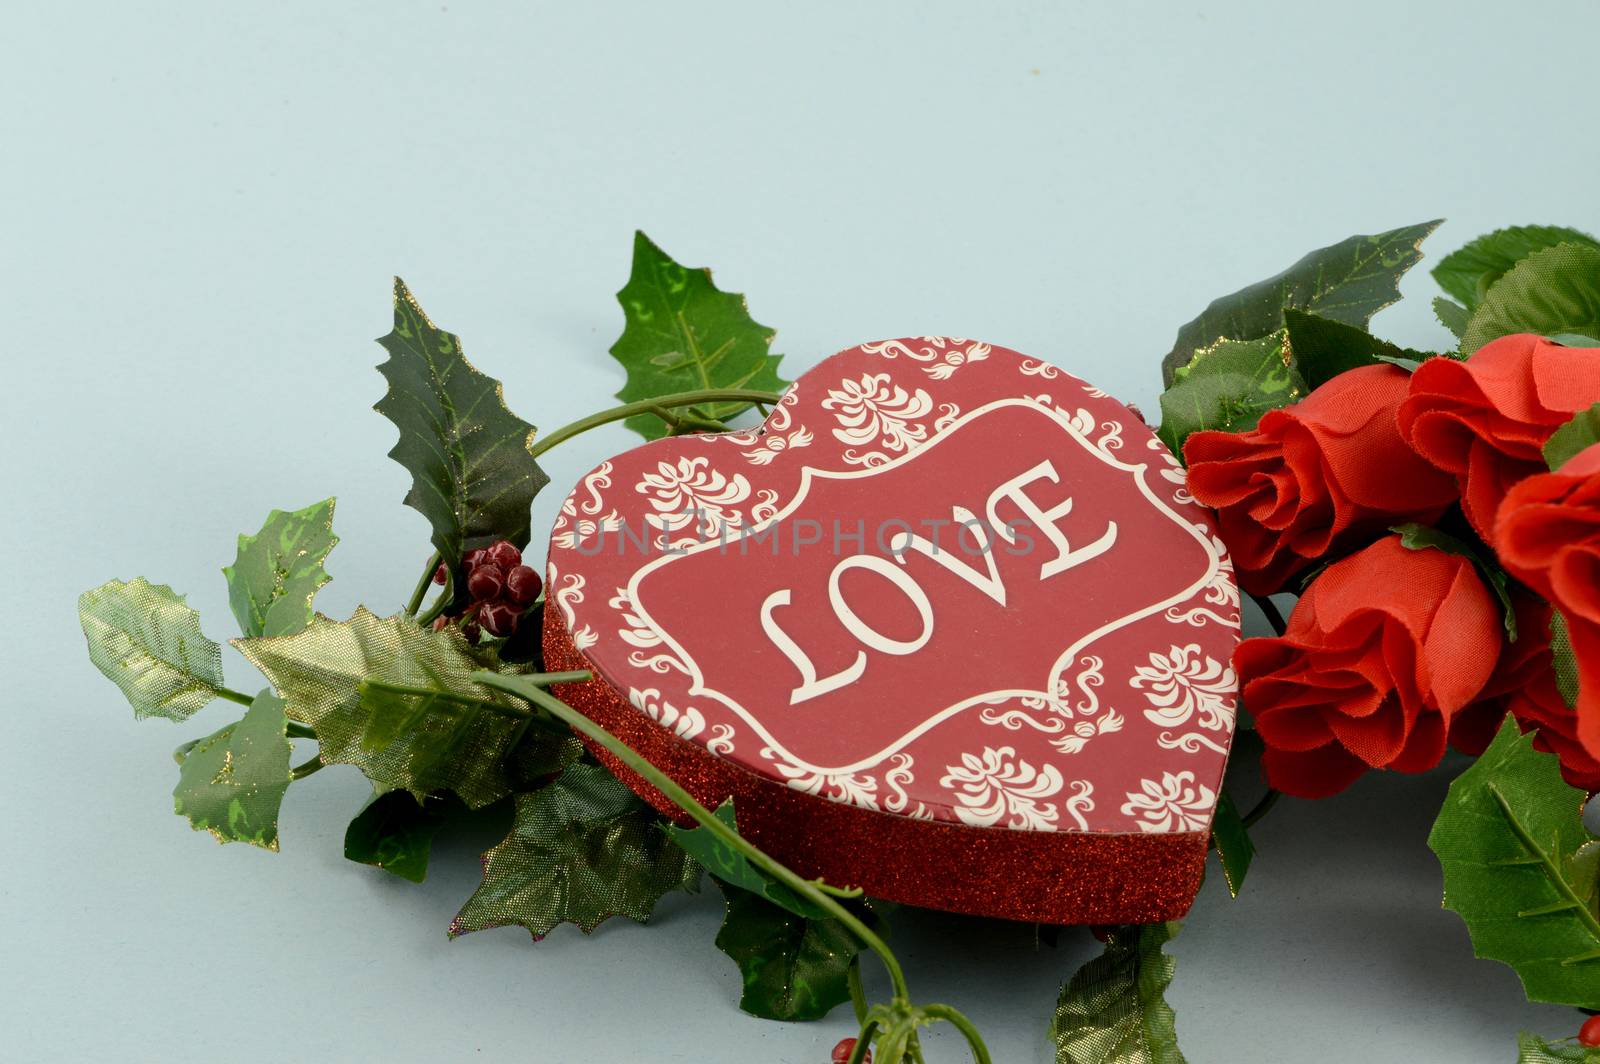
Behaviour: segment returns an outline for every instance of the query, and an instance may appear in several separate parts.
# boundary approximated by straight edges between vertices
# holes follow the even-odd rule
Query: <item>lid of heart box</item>
[[[1098,833],[1188,833],[1208,830],[1235,723],[1236,679],[1229,662],[1239,634],[1240,604],[1231,566],[1208,513],[1187,494],[1182,468],[1133,411],[1055,366],[964,338],[924,337],[865,344],[830,357],[796,381],[758,430],[658,439],[601,464],[566,498],[553,530],[547,592],[574,646],[606,684],[641,713],[707,752],[767,780],[867,810],[981,827]]]

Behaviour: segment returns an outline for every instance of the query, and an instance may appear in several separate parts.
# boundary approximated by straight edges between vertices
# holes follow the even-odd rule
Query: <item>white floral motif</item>
[[[979,341],[962,348],[967,342],[965,338],[920,337],[926,345],[919,351],[897,340],[861,346],[865,352],[892,359],[902,355],[925,364],[920,368],[934,380],[947,380],[963,365],[986,360],[993,348]]]
[[[1197,784],[1193,772],[1184,771],[1177,773],[1164,772],[1161,781],[1141,779],[1141,790],[1127,792],[1127,800],[1119,810],[1125,815],[1139,817],[1139,829],[1145,832],[1176,832],[1204,830],[1208,824],[1208,814],[1215,806],[1216,794],[1211,788]]]
[[[676,462],[658,461],[656,472],[643,474],[635,490],[646,497],[654,513],[647,515],[645,520],[663,533],[685,531],[690,535],[672,542],[673,546],[707,540],[735,531],[742,526],[742,517],[735,506],[750,496],[751,484],[742,474],[735,473],[731,478],[710,467],[706,456],[680,457]]]
[[[1146,690],[1149,707],[1143,712],[1146,718],[1157,725],[1176,728],[1186,724],[1197,715],[1199,727],[1213,731],[1230,730],[1234,722],[1234,697],[1238,683],[1232,668],[1202,653],[1198,643],[1173,647],[1164,655],[1156,651],[1149,654],[1150,665],[1137,667],[1128,684],[1136,690]]]
[[[1210,605],[1178,606],[1169,607],[1164,615],[1168,620],[1199,628],[1211,622],[1237,628],[1240,621],[1240,593],[1234,578],[1234,567],[1220,538],[1208,534],[1214,554],[1220,561],[1210,581],[1202,590],[1204,602]],[[1208,607],[1220,608],[1223,612]]]
[[[733,738],[735,730],[731,724],[721,723],[712,727],[711,731],[712,737],[706,741],[705,746],[708,751],[719,756],[725,756],[733,752],[735,748]]]
[[[876,810],[878,806],[876,795],[878,783],[872,776],[852,773],[826,773],[793,763],[785,755],[771,747],[762,748],[762,757],[775,762],[775,767],[791,788],[835,802]]]
[[[769,465],[782,451],[798,449],[809,446],[813,440],[813,434],[803,426],[786,436],[779,434],[769,434],[761,438],[759,446],[744,452],[744,457],[755,465]]]
[[[900,753],[892,756],[893,766],[883,773],[883,779],[886,786],[893,793],[884,799],[884,808],[888,811],[923,820],[933,820],[933,814],[922,801],[917,802],[915,808],[911,808],[906,786],[914,780],[914,759],[910,754]]]
[[[1024,358],[1020,364],[1020,371],[1023,375],[1038,376],[1047,380],[1054,379],[1060,376],[1061,371],[1051,364],[1040,361]]]
[[[1122,716],[1114,709],[1109,709],[1102,715],[1099,711],[1098,688],[1104,684],[1103,659],[1092,655],[1084,655],[1079,663],[1083,668],[1075,678],[1074,685],[1081,693],[1081,697],[1071,708],[1078,718],[1071,726],[1072,734],[1051,740],[1052,747],[1065,754],[1075,754],[1081,752],[1093,737],[1120,731],[1123,724]],[[1058,685],[1066,682],[1063,676],[1058,681]]]
[[[890,452],[902,453],[928,439],[928,427],[913,423],[933,410],[933,402],[928,393],[920,388],[909,394],[904,388],[892,384],[888,373],[862,375],[859,380],[844,379],[838,389],[830,390],[820,406],[833,411],[840,426],[832,430],[835,439],[850,445],[874,444]],[[889,457],[883,450],[855,451],[852,446],[844,451],[843,458],[850,464],[872,466],[887,464]]]
[[[1085,780],[1075,780],[1070,785],[1074,793],[1065,802],[1065,809],[1083,832],[1089,830],[1088,822],[1084,814],[1094,809],[1095,803],[1092,797],[1093,784]]]
[[[704,730],[705,722],[702,714],[693,707],[685,707],[681,710],[665,700],[657,689],[652,688],[644,689],[630,688],[629,695],[630,702],[643,713],[681,738],[691,739]]]
[[[1079,408],[1068,420],[1071,427],[1081,438],[1103,456],[1114,459],[1124,443],[1121,437],[1123,426],[1115,421],[1108,421],[1098,425],[1093,413],[1085,408]],[[1096,438],[1097,430],[1101,434]]]
[[[580,651],[588,649],[598,641],[598,636],[588,624],[578,626],[575,613],[575,606],[584,601],[585,578],[580,574],[569,573],[563,577],[559,576],[556,565],[552,562],[548,564],[546,587],[554,589],[553,597],[562,614],[575,646]]]
[[[984,747],[981,754],[962,754],[961,765],[949,765],[939,784],[953,793],[959,805],[953,810],[960,821],[973,826],[991,826],[1002,823],[1011,829],[1054,831],[1061,813],[1054,805],[1040,802],[1060,792],[1066,783],[1059,770],[1047,763],[1041,770],[1017,757],[1014,747]]]
[[[660,632],[652,626],[647,625],[635,609],[627,589],[618,587],[608,604],[621,618],[626,627],[617,629],[617,635],[624,642],[637,649],[629,654],[629,663],[637,668],[647,668],[656,673],[666,673],[670,668],[688,676],[690,669],[674,654],[663,649],[653,654],[640,653],[645,650],[652,650],[662,647],[665,641]]]

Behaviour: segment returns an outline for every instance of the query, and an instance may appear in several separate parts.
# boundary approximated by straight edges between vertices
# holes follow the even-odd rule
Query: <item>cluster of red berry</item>
[[[522,563],[522,552],[509,541],[502,540],[468,552],[462,560],[467,582],[468,604],[458,617],[440,616],[433,626],[440,629],[453,620],[459,620],[466,638],[476,641],[480,630],[496,637],[509,637],[515,634],[522,620],[542,590],[542,581],[536,569]],[[433,577],[435,583],[443,586],[449,573],[442,563]]]
[[[832,1064],[847,1064],[851,1055],[854,1051],[857,1044],[857,1038],[844,1038],[834,1046],[831,1056]],[[863,1057],[864,1064],[871,1064],[872,1055],[870,1050],[867,1050]]]

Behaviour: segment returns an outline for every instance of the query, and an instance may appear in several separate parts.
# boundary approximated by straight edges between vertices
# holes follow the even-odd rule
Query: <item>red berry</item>
[[[484,628],[492,635],[500,637],[509,637],[515,633],[521,614],[514,606],[501,602],[492,602],[483,606],[478,614]]]
[[[509,572],[506,578],[506,585],[508,596],[513,603],[523,606],[531,604],[538,597],[543,583],[538,574],[532,567],[525,565],[518,565]]]
[[[1113,925],[1091,925],[1089,929],[1093,937],[1098,941],[1102,943],[1107,943],[1111,935],[1117,928]]]
[[[849,1037],[842,1040],[835,1045],[832,1051],[831,1058],[833,1064],[847,1064],[857,1044],[857,1038]],[[871,1051],[867,1050],[862,1057],[864,1064],[871,1064]]]
[[[442,615],[433,620],[432,629],[436,631],[440,631],[447,627],[450,622],[450,618],[446,616]]]
[[[476,643],[480,634],[480,627],[476,620],[466,619],[461,622],[461,631],[465,638],[471,643]]]
[[[488,548],[477,548],[465,554],[462,561],[463,568],[468,575],[479,565],[488,560]]]
[[[473,600],[481,602],[492,602],[499,598],[505,587],[505,578],[503,572],[498,566],[491,564],[481,564],[473,570],[468,578],[468,591]]]
[[[1579,1043],[1586,1047],[1600,1047],[1600,1015],[1592,1015],[1580,1027],[1577,1037]]]
[[[522,560],[521,551],[510,542],[505,540],[500,540],[487,547],[488,559],[492,564],[499,566],[503,571],[508,571],[520,564]]]
[[[433,583],[441,586],[445,584],[448,578],[448,566],[442,562],[436,569],[432,577]]]

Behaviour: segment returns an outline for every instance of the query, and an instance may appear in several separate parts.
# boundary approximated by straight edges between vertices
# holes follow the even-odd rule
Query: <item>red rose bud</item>
[[[1600,360],[1592,349],[1565,347],[1528,333],[1499,338],[1477,350],[1466,362],[1444,357],[1428,359],[1411,377],[1408,397],[1397,414],[1400,431],[1416,452],[1441,469],[1454,474],[1461,483],[1464,512],[1485,540],[1493,534],[1496,511],[1513,484],[1546,468],[1541,451],[1553,432],[1580,411],[1600,402]]]
[[[505,587],[505,577],[499,566],[484,563],[477,566],[468,577],[468,592],[473,600],[481,602],[491,602],[499,598]]]
[[[484,629],[494,636],[501,637],[509,637],[515,633],[520,617],[520,611],[508,604],[501,602],[493,602],[484,606],[479,614]]]
[[[536,600],[542,588],[542,582],[536,570],[526,565],[518,565],[510,571],[506,578],[506,586],[509,599],[516,605],[527,606]]]
[[[1600,758],[1600,444],[1593,445],[1566,462],[1558,471],[1533,475],[1510,489],[1499,508],[1493,542],[1504,568],[1555,606],[1564,618],[1578,675],[1575,735],[1589,755]]]
[[[1443,755],[1450,720],[1483,691],[1503,645],[1503,617],[1470,560],[1435,549],[1410,550],[1392,535],[1325,569],[1298,600],[1282,637],[1249,639],[1239,645],[1234,657],[1244,701],[1267,748],[1262,761],[1270,786],[1292,795],[1313,798],[1339,793],[1370,767],[1417,773],[1434,767]]]
[[[512,542],[501,540],[496,542],[487,548],[489,560],[504,571],[508,571],[520,564],[522,560],[521,552]]]
[[[477,548],[466,553],[463,559],[463,569],[469,575],[481,564],[487,560],[489,553],[487,548]]]
[[[1196,499],[1218,511],[1219,531],[1230,550],[1242,588],[1262,596],[1282,590],[1289,577],[1391,526],[1412,521],[1431,523],[1458,495],[1453,480],[1416,456],[1405,443],[1396,424],[1396,413],[1407,394],[1408,374],[1391,364],[1360,367],[1335,376],[1297,404],[1264,414],[1256,428],[1239,433],[1204,431],[1191,434],[1184,446],[1189,488]]]

